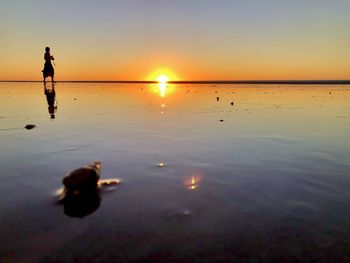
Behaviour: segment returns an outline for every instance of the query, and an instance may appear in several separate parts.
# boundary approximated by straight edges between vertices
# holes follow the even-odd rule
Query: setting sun
[[[165,75],[161,75],[157,77],[157,81],[160,83],[164,84],[170,79]]]
[[[159,82],[157,84],[152,86],[152,91],[160,95],[160,97],[165,97],[167,92],[173,92],[174,90],[174,85],[168,85],[168,81],[172,81],[177,79],[174,74],[167,70],[161,69],[163,70],[158,70],[154,72],[153,73],[149,78],[150,80]]]
[[[175,81],[179,80],[178,76],[172,71],[166,68],[160,68],[158,69],[153,71],[146,79],[150,81],[156,81],[160,83],[165,83],[171,81]]]

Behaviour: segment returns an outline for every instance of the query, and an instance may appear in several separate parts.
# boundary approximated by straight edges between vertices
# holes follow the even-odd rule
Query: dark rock
[[[219,97],[217,97],[216,100],[219,101]]]
[[[33,124],[29,124],[24,127],[24,128],[28,130],[32,129],[36,127],[37,126]]]
[[[234,102],[229,103],[231,104],[232,107],[234,104]]]
[[[73,196],[78,195],[92,191],[96,190],[98,187],[98,181],[100,178],[100,162],[96,162],[81,168],[74,170],[66,175],[63,179],[63,183],[65,187],[65,196]]]
[[[220,122],[223,122],[225,120],[221,119],[220,118]]]

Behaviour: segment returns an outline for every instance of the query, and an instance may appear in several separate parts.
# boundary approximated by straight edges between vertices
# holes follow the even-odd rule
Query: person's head
[[[46,52],[50,52],[50,48],[48,47],[46,47],[45,50]]]

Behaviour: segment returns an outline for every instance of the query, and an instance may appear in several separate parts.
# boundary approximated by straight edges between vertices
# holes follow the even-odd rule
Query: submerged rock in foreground
[[[100,190],[104,188],[108,191],[114,188],[114,185],[120,184],[121,180],[117,178],[113,178],[101,180],[100,178],[101,170],[101,163],[98,161],[74,170],[66,174],[66,175],[63,179],[64,189],[59,191],[59,199],[64,203],[64,213],[69,216],[82,218],[92,213],[97,210],[101,203]]]
[[[101,162],[95,162],[94,164],[90,164],[84,167],[79,168],[68,173],[63,179],[63,183],[65,187],[65,195],[78,195],[82,193],[96,190],[98,187],[98,182],[100,178],[101,168]]]

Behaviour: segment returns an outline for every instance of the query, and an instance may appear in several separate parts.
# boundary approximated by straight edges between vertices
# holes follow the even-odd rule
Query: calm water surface
[[[42,83],[0,83],[0,262],[350,262],[350,86],[276,85],[173,85],[161,86],[154,84],[80,84],[56,83],[54,96],[50,82],[46,94]],[[73,169],[98,160],[102,162],[102,178],[122,178],[123,184],[102,191],[91,212],[82,218],[72,217],[58,201],[55,191],[61,187],[63,175]],[[23,129],[28,123],[38,126],[31,130]]]

